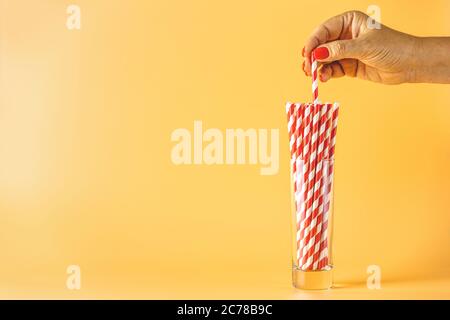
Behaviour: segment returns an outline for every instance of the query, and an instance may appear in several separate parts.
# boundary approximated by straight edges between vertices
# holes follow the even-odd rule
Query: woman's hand
[[[383,25],[378,29],[368,27],[368,15],[358,11],[350,11],[327,20],[315,30],[307,40],[302,54],[305,58],[303,69],[307,75],[311,76],[311,62],[310,58],[313,51],[316,58],[321,66],[318,73],[321,81],[325,82],[333,78],[341,77],[345,75],[386,84],[398,84],[408,82],[433,82],[450,83],[450,38],[420,38],[394,30]]]

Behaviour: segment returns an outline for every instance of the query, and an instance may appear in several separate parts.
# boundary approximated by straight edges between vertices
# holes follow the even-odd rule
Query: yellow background
[[[310,101],[310,80],[302,74],[300,52],[306,37],[322,20],[350,9],[365,11],[372,1],[209,1],[205,0],[177,1],[72,1],[81,7],[81,31],[68,31],[66,25],[68,1],[1,1],[0,100],[0,298],[277,298],[450,298],[450,91],[448,85],[411,84],[387,86],[345,78],[319,85],[321,100],[341,102],[336,158],[334,263],[336,289],[323,293],[304,293],[291,287],[289,156],[284,101]],[[280,173],[274,176],[259,176],[259,166],[174,166],[171,161],[171,132],[178,128],[193,129],[193,120],[202,120],[205,128],[280,128]],[[449,1],[398,1],[378,0],[383,24],[416,35],[450,35]],[[82,290],[72,292],[66,288],[66,267],[72,263],[81,266]],[[382,268],[382,290],[368,290],[365,285],[367,266],[375,264]]]

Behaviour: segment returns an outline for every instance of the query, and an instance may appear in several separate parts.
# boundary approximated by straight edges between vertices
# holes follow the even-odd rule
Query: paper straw
[[[302,213],[301,212],[301,190],[302,182],[301,159],[303,140],[302,131],[303,125],[303,121],[304,105],[300,103],[295,110],[297,114],[296,117],[297,118],[296,125],[296,155],[295,153],[296,165],[295,181],[296,185],[295,190],[294,196],[295,194],[296,212],[296,233],[297,235],[300,225],[300,221]]]
[[[297,162],[297,156],[299,151],[298,147],[299,147],[298,139],[299,139],[299,120],[299,111],[300,105],[301,104],[298,103],[294,104],[293,113],[294,122],[292,126],[292,137],[293,149],[291,154],[291,158],[293,170],[294,184],[294,195],[297,191],[297,185],[298,187],[297,178],[297,169],[298,169],[296,164]]]
[[[296,121],[295,104],[288,102],[286,105],[286,110],[288,125],[288,130],[290,142],[289,144],[290,148],[291,160],[291,165],[290,167],[292,176],[295,180],[296,165],[295,164],[296,146],[297,148],[295,132],[296,125]],[[296,186],[294,182],[294,184],[294,189]]]
[[[292,157],[293,148],[294,144],[293,135],[293,128],[295,128],[295,124],[294,109],[295,104],[291,103],[292,102],[287,102],[286,105],[286,111],[288,126],[288,130],[290,141],[290,145],[289,143],[291,155]]]
[[[313,254],[313,264],[312,266],[313,270],[319,270],[319,265],[318,267],[320,253],[322,246],[322,237],[326,237],[326,233],[328,224],[328,217],[329,211],[325,207],[325,203],[327,203],[327,189],[329,188],[328,184],[329,158],[329,149],[331,132],[332,120],[332,104],[326,102],[326,116],[324,120],[322,117],[322,121],[325,121],[325,134],[323,156],[323,160],[322,171],[323,169],[321,191],[323,204],[322,209],[320,220],[322,225],[319,229],[316,234],[316,243]]]
[[[320,270],[328,266],[329,262],[328,245],[328,220],[331,199],[333,178],[333,164],[338,111],[339,104],[320,104],[318,97],[318,64],[312,54],[311,59],[312,83],[313,103],[301,104],[287,103],[286,108],[290,146],[291,160],[291,170],[293,183],[296,220],[296,266],[303,270]]]
[[[302,135],[303,139],[302,162],[302,166],[301,173],[303,178],[301,186],[300,195],[301,195],[300,208],[301,215],[300,220],[300,225],[297,229],[296,239],[297,243],[297,255],[298,265],[300,265],[301,255],[301,243],[302,233],[304,229],[304,225],[306,217],[306,200],[308,191],[309,165],[309,161],[311,149],[311,136],[312,114],[312,105],[307,103],[304,107],[303,120],[303,131]]]
[[[326,187],[326,191],[324,209],[324,226],[321,238],[321,242],[319,252],[320,252],[318,260],[318,268],[319,270],[327,266],[329,262],[328,247],[328,243],[329,239],[327,237],[328,220],[330,208],[331,201],[332,187],[334,176],[334,157],[336,140],[337,126],[338,121],[339,105],[338,103],[334,103],[332,110],[332,123],[331,127],[329,151],[329,158],[330,160],[328,174],[328,186]]]
[[[318,65],[313,53],[311,55],[311,64],[312,82],[312,86],[313,100],[314,108],[316,108],[319,103],[318,96],[318,82],[317,69]],[[313,158],[309,164],[316,161],[315,156],[316,148],[315,144],[312,146],[313,150],[312,154]],[[310,200],[309,195],[311,190],[311,186],[309,182],[311,181],[311,174],[308,183],[308,201]],[[303,262],[305,262],[306,254],[307,247],[303,247]],[[311,224],[309,211],[308,210],[307,218],[307,224]],[[311,171],[314,179],[315,171],[315,163]],[[315,143],[315,139],[312,139],[312,142]],[[314,186],[312,189],[314,195]],[[308,241],[308,239],[305,239],[304,242]],[[308,203],[308,208],[309,210],[309,201]],[[315,110],[315,113],[319,110]],[[310,229],[310,226],[306,228]],[[302,243],[303,246],[306,243]],[[313,210],[313,208],[310,209]],[[306,231],[307,232],[310,230]]]
[[[306,251],[305,256],[306,262],[304,266],[307,269],[311,268],[314,269],[314,253],[318,251],[320,247],[320,238],[322,225],[323,209],[323,163],[325,151],[325,143],[327,131],[327,118],[328,104],[318,105],[320,110],[319,127],[319,134],[317,152],[317,162],[315,172],[315,178],[313,200],[313,208],[312,219],[305,240],[307,244],[305,248]]]
[[[303,228],[301,234],[300,245],[301,253],[300,253],[302,260],[302,266],[306,261],[305,257],[306,251],[306,246],[305,237],[310,228],[312,212],[314,210],[313,205],[313,198],[315,178],[315,172],[317,157],[317,146],[319,130],[319,125],[320,109],[319,105],[314,104],[311,107],[313,111],[312,116],[312,128],[311,137],[310,152],[308,174],[308,180],[304,182],[307,183],[306,202],[306,216],[304,221]]]
[[[297,105],[289,102],[286,105],[286,110],[288,126],[288,130],[290,142],[289,142],[291,158],[290,164],[291,177],[293,178],[293,182],[294,194],[296,193],[297,184],[296,177],[296,154],[297,150],[296,137],[296,117],[295,106]],[[298,210],[295,202],[295,210]]]
[[[288,129],[290,141],[291,165],[291,174],[293,182],[294,196],[295,200],[294,202],[296,217],[297,236],[302,211],[300,209],[301,194],[299,190],[303,184],[301,181],[303,178],[300,174],[299,168],[301,164],[300,161],[302,152],[303,138],[303,122],[304,104],[293,104],[289,102],[286,106],[286,111],[288,122]]]
[[[318,79],[317,72],[318,64],[314,56],[314,54],[311,54],[311,65],[312,81],[313,104],[317,104],[319,103],[318,96]]]
[[[295,162],[296,170],[295,177],[297,184],[295,190],[295,199],[297,204],[300,200],[299,198],[301,194],[299,193],[302,179],[300,174],[301,174],[300,165],[301,167],[301,159],[303,140],[302,132],[303,122],[304,105],[299,103],[296,107],[296,127],[295,131],[296,143]],[[299,210],[297,210],[297,214],[299,217]],[[297,229],[299,224],[299,221],[297,221]]]

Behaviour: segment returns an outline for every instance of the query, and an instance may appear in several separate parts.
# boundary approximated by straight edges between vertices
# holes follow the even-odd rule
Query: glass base
[[[324,290],[332,288],[332,270],[331,266],[328,270],[312,271],[305,271],[298,269],[294,268],[292,273],[293,287],[304,290]]]

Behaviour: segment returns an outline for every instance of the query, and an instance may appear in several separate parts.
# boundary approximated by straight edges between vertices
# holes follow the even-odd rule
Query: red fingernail
[[[313,53],[315,58],[318,60],[322,60],[328,58],[329,56],[329,51],[327,47],[320,47],[316,49],[315,49]]]
[[[303,47],[302,52],[302,56],[305,57],[305,47]]]

